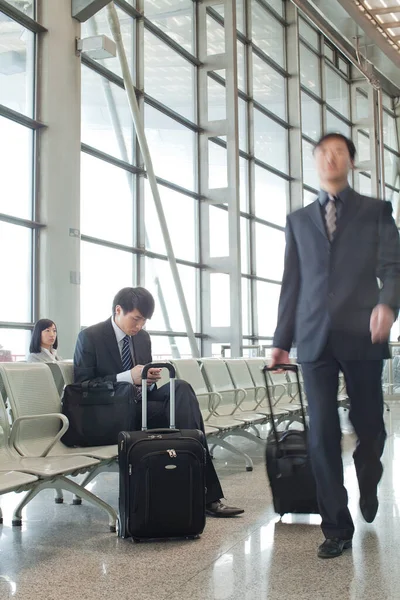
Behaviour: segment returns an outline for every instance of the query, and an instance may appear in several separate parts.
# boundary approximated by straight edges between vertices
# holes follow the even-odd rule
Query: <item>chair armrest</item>
[[[242,388],[231,388],[233,389],[228,389],[220,390],[219,392],[215,392],[213,393],[217,393],[222,397],[224,394],[233,393],[234,395],[235,410],[231,413],[233,414],[243,401],[246,398],[247,394],[246,390]],[[237,400],[239,394],[243,394],[242,398],[238,401],[238,398]]]
[[[258,407],[265,398],[266,396],[266,390],[265,386],[255,386],[255,399],[257,407]]]
[[[209,409],[211,414],[215,414],[216,410],[221,402],[222,401],[222,397],[220,393],[218,392],[214,391],[210,392],[210,398]],[[215,402],[214,403],[213,398],[217,398]]]
[[[283,384],[272,384],[272,385],[268,387],[272,388],[274,404],[278,403],[280,399],[284,396],[287,391],[285,385]],[[275,392],[277,388],[282,388],[283,391],[282,392],[279,396],[280,397],[276,398],[275,393]]]
[[[235,403],[237,407],[241,407],[240,406],[247,396],[247,391],[243,388],[236,388],[233,390],[235,394]],[[238,397],[241,393],[242,394],[242,398],[238,399]]]
[[[50,414],[32,415],[28,415],[19,417],[13,422],[9,442],[22,456],[26,456],[16,441],[16,437],[21,423],[24,421],[31,421],[41,419],[41,420],[58,418],[62,421],[62,426],[60,430],[50,443],[41,454],[40,457],[45,457],[48,453],[61,438],[67,430],[69,426],[69,422],[67,417],[60,413],[48,413]]]
[[[207,396],[209,400],[209,405],[208,407],[210,414],[213,414],[220,403],[222,399],[222,397],[220,393],[212,391],[212,392],[195,393],[197,397],[199,397],[203,396]],[[214,403],[213,400],[214,397],[216,397],[218,401],[217,403]]]

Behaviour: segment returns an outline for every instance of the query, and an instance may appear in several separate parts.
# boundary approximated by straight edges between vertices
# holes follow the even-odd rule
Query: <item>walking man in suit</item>
[[[341,432],[337,408],[338,376],[343,371],[351,404],[350,417],[358,439],[353,456],[359,485],[361,514],[368,523],[374,521],[378,508],[377,488],[383,469],[380,459],[383,451],[386,435],[383,417],[383,396],[381,382],[383,359],[389,358],[388,341],[392,325],[398,314],[400,285],[400,257],[399,234],[392,216],[392,204],[360,195],[348,186],[348,173],[354,167],[355,147],[351,140],[337,133],[324,136],[315,147],[314,154],[321,187],[318,198],[314,203],[289,215],[287,219],[285,265],[271,365],[288,363],[291,344],[297,345],[298,360],[302,366],[310,421],[309,450],[316,481],[322,531],[326,539],[317,550],[319,558],[331,558],[341,555],[344,549],[351,547],[354,527],[348,507],[348,497],[343,482],[343,467],[341,455]]]
[[[125,381],[137,386],[137,396],[141,396],[141,373],[144,365],[152,361],[150,336],[143,328],[147,320],[152,317],[155,305],[153,297],[144,287],[124,288],[118,292],[113,301],[113,315],[110,319],[85,329],[79,333],[74,356],[74,378],[77,383],[93,379],[116,382]],[[148,373],[148,428],[165,428],[169,426],[169,384],[157,389],[157,382],[160,378],[161,369],[151,368]],[[204,432],[204,425],[198,402],[192,387],[186,381],[178,380],[176,384],[176,426],[180,429],[198,429]],[[209,453],[207,443],[205,442],[207,456],[206,473],[206,513],[211,516],[220,517],[233,517],[243,513],[243,509],[228,506],[221,501],[223,493]],[[137,404],[138,411],[135,416],[138,428],[141,421],[141,405]]]

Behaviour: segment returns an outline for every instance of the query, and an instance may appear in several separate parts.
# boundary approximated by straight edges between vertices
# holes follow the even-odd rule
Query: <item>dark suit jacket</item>
[[[337,230],[332,245],[328,239],[319,201],[289,215],[287,219],[285,265],[278,314],[278,323],[274,338],[274,346],[288,351],[294,342],[297,348],[299,362],[311,362],[317,360],[326,346],[328,339],[337,358],[343,360],[371,360],[389,357],[388,343],[372,345],[370,334],[370,318],[372,310],[379,302],[392,307],[397,318],[400,292],[400,248],[398,231],[392,216],[391,202],[384,202],[360,195],[348,187],[339,195],[343,203]]]
[[[98,379],[105,381],[116,381],[116,375],[124,370],[114,330],[110,319],[89,327],[80,332],[77,342],[74,355],[74,378],[75,382],[82,382],[87,380]],[[140,364],[144,365],[152,361],[150,335],[144,330],[142,330],[132,337],[134,356],[134,364]]]

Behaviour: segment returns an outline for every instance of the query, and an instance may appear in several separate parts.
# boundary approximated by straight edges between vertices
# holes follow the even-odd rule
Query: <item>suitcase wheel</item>
[[[110,525],[109,528],[110,532],[116,533],[115,532],[117,531],[117,527],[114,525]]]
[[[253,471],[253,467],[251,466],[246,466],[246,471],[250,472]]]
[[[187,536],[186,535],[185,539],[190,540],[195,540],[200,539],[200,535],[198,534],[195,535]]]

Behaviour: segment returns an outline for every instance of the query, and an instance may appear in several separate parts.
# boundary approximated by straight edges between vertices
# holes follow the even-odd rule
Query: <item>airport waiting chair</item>
[[[224,359],[233,383],[236,389],[244,389],[246,392],[246,398],[239,406],[239,411],[246,412],[254,412],[265,415],[266,419],[270,419],[270,410],[266,408],[262,410],[261,405],[266,396],[265,384],[261,386],[255,384],[253,380],[249,369],[246,360],[240,358],[238,359]]]
[[[262,371],[266,364],[265,358],[256,357],[245,359],[252,378],[255,385],[259,387],[264,387],[265,391],[266,392],[266,380]],[[290,414],[290,411],[280,407],[274,406],[274,418],[277,425],[284,421]],[[257,409],[263,412],[267,410],[270,411],[266,393],[265,396]],[[267,381],[269,381],[270,389],[272,397],[275,398],[276,393],[271,378],[267,375]]]
[[[253,411],[241,411],[240,406],[247,396],[245,389],[241,388],[235,388],[226,363],[221,359],[201,358],[201,367],[211,391],[219,393],[220,402],[214,406],[213,413],[216,416],[226,416],[246,424],[236,434],[260,444],[264,447],[264,442],[256,435],[244,429],[265,422],[267,415]]]
[[[22,525],[22,510],[42,489],[63,489],[82,496],[90,503],[106,511],[108,515],[110,530],[115,531],[117,515],[114,509],[96,496],[67,477],[89,472],[99,464],[98,460],[90,457],[81,455],[65,456],[50,456],[49,452],[68,428],[68,420],[63,414],[25,415],[14,420],[11,432],[5,407],[4,402],[0,397],[0,490],[4,493],[12,487],[17,491],[28,490],[26,495],[14,510],[12,525],[18,526]],[[35,423],[42,423],[46,428],[49,423],[59,424],[52,437],[48,436],[45,444],[37,451],[28,455],[22,453],[19,445],[21,429]],[[5,378],[5,388],[10,392]],[[20,475],[12,475],[16,470]],[[61,421],[63,427],[58,427]]]
[[[217,393],[209,390],[207,386],[199,364],[196,359],[174,359],[170,361],[175,367],[178,378],[186,381],[192,386],[200,405],[200,409],[203,417],[207,439],[211,452],[215,446],[219,446],[240,457],[244,458],[247,471],[253,471],[253,462],[250,456],[230,443],[226,441],[227,437],[239,434],[238,430],[245,427],[246,423],[233,418],[230,416],[219,416],[214,413],[214,408],[221,400],[221,396]]]
[[[295,396],[292,393],[292,389],[286,373],[268,372],[268,377],[271,382],[271,393],[274,407],[278,410],[284,410],[289,412],[289,416],[288,420],[291,422],[296,421],[301,409],[300,403],[299,403],[294,400]]]
[[[61,413],[61,401],[51,371],[45,363],[22,364],[14,363],[2,363],[0,367],[0,376],[3,381],[11,407],[14,418],[23,417],[27,415],[36,415],[57,414]],[[85,486],[102,472],[118,472],[118,450],[117,445],[79,448],[66,447],[60,439],[52,446],[48,456],[85,456],[99,460],[97,467],[89,472],[81,483],[82,487]],[[21,454],[27,456],[38,456],[49,443],[53,440],[59,429],[59,419],[38,419],[28,423],[23,423],[19,430],[16,442],[16,447]],[[73,502],[75,504],[81,504],[80,496],[75,496]],[[62,502],[62,496],[60,492],[56,498],[56,502]]]
[[[58,362],[46,363],[46,364],[50,369],[52,373],[60,398],[61,397],[65,386],[74,383],[73,363],[69,361],[56,361]]]
[[[226,363],[224,359],[201,358],[201,366],[211,390],[218,393],[221,399],[217,406],[214,407],[214,413],[221,416],[226,415],[244,422],[250,425],[265,422],[265,415],[261,413],[257,413],[253,410],[245,411],[240,409],[242,403],[246,400],[247,396],[246,389],[239,387],[235,387]]]

